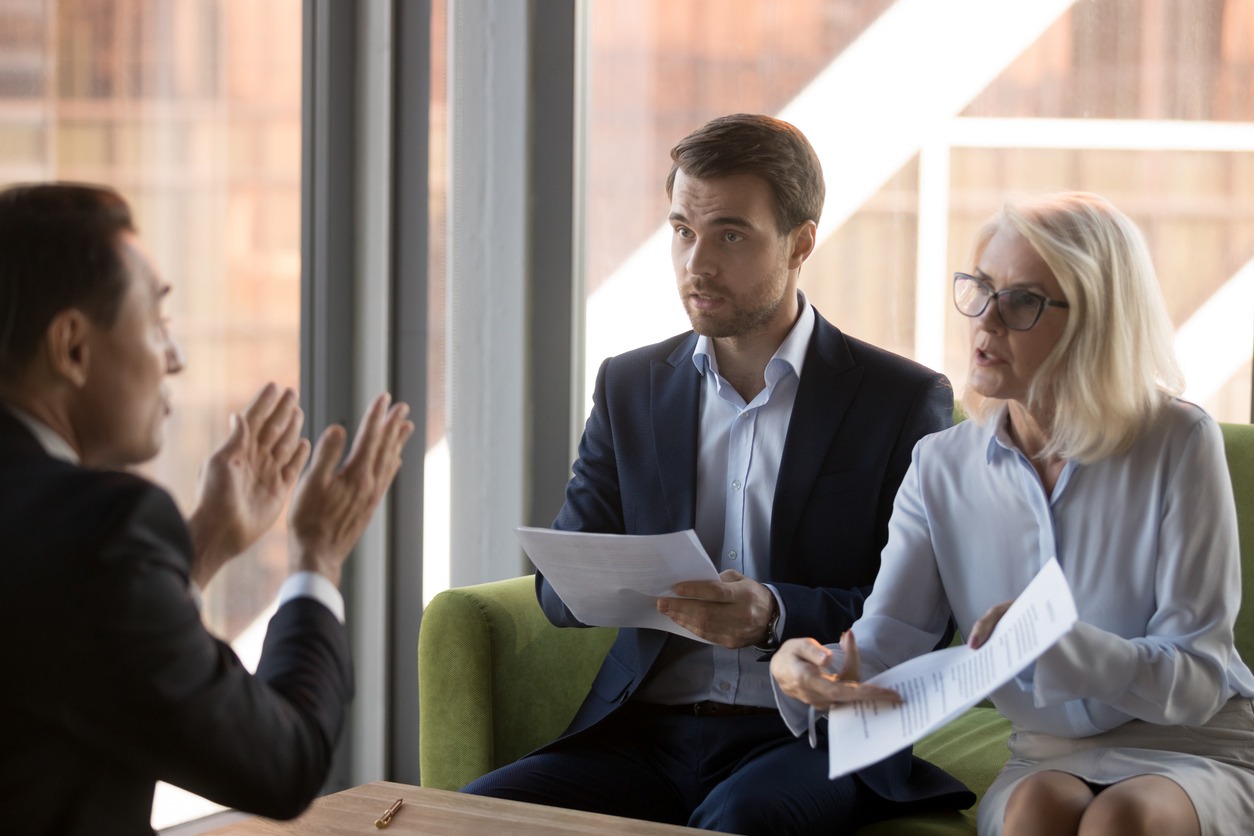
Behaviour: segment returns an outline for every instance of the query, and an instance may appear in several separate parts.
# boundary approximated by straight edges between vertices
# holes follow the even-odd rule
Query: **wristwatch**
[[[765,635],[762,641],[754,645],[755,649],[765,652],[772,652],[778,649],[780,644],[776,631],[780,615],[780,610],[777,602],[773,601],[774,605],[772,615],[767,624]]]

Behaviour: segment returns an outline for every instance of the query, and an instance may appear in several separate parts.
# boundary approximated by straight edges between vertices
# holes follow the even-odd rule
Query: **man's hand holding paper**
[[[691,584],[692,591],[718,597],[735,598],[715,589],[725,586],[692,530],[660,535],[614,535],[520,527],[515,532],[526,553],[580,623],[596,626],[655,628],[708,643],[713,641],[681,625],[660,611],[663,599],[669,608],[677,603],[676,585]],[[690,614],[696,610],[688,607],[684,612]],[[709,632],[711,627],[696,625]],[[686,615],[689,624],[695,620]]]
[[[726,570],[714,581],[685,581],[674,586],[673,595],[659,598],[657,604],[658,611],[706,642],[734,649],[753,645],[761,640],[775,607],[774,595],[764,585],[733,570]]]

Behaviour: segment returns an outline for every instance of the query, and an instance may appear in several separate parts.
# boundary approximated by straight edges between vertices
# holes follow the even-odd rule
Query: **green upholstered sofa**
[[[421,782],[426,786],[453,790],[554,738],[566,725],[586,693],[616,633],[609,628],[559,629],[549,625],[536,602],[532,575],[445,591],[434,597],[423,616],[419,638],[420,740]],[[981,796],[1008,757],[1005,742],[1010,726],[992,707],[976,707],[916,744],[916,752],[951,772]],[[1245,602],[1254,596],[1254,425],[1222,424],[1239,519]],[[906,817],[862,829],[861,836],[976,834],[974,808],[965,812]],[[1254,663],[1254,605],[1243,606],[1237,625],[1237,645],[1245,661]]]

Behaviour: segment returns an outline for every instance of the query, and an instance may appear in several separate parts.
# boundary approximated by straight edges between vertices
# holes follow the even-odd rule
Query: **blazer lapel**
[[[669,522],[668,531],[680,531],[692,528],[695,523],[697,441],[699,416],[700,377],[691,359],[697,335],[693,334],[679,345],[666,360],[653,360],[650,367],[650,409],[655,449],[662,486],[662,498]]]
[[[816,325],[806,357],[785,441],[773,504],[770,541],[771,547],[772,578],[782,578],[780,573],[787,564],[795,531],[828,450],[855,395],[862,376],[862,369],[855,366],[842,334],[816,312]]]

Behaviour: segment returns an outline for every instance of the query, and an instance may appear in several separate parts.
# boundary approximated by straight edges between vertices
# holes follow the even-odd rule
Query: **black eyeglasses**
[[[954,274],[954,302],[958,311],[967,317],[978,317],[985,311],[990,301],[995,301],[999,316],[1008,329],[1020,331],[1030,330],[1038,322],[1046,307],[1069,308],[1068,302],[1052,300],[1032,291],[1014,288],[993,292],[987,283],[971,275],[959,272]]]

